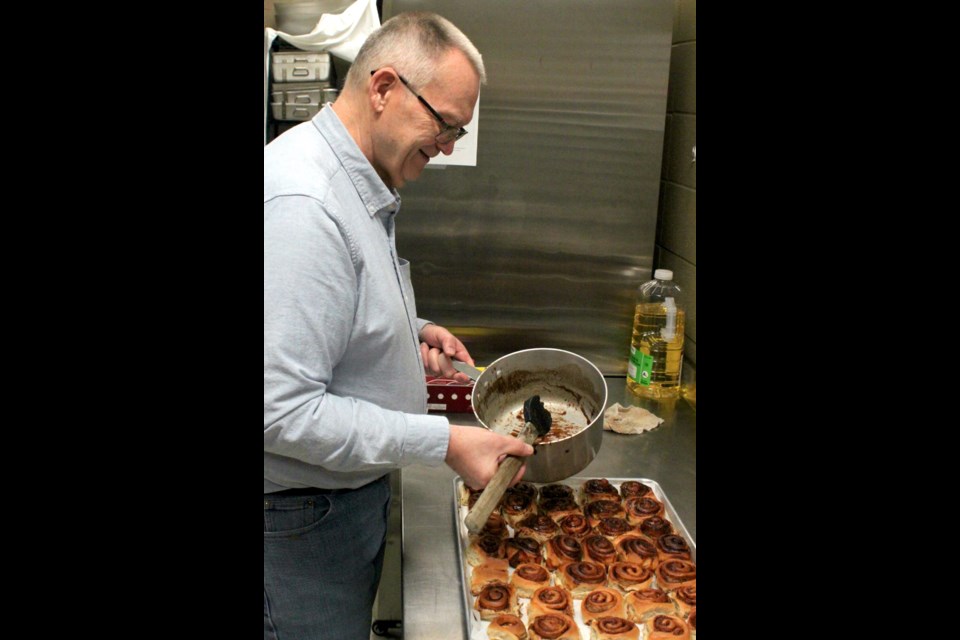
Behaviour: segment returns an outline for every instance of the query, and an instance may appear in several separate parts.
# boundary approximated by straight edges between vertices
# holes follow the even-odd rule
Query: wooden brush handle
[[[509,455],[500,465],[496,473],[484,489],[474,506],[466,516],[465,521],[469,533],[476,534],[483,528],[494,508],[498,505],[510,482],[524,463],[526,458]],[[538,435],[535,426],[528,421],[517,438],[528,444],[532,444]]]

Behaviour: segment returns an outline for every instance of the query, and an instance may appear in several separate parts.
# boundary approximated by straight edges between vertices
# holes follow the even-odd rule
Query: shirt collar
[[[354,185],[369,215],[373,216],[378,214],[393,215],[399,211],[400,203],[400,195],[396,188],[391,189],[387,187],[351,136],[333,109],[324,108],[313,118],[313,124],[327,141]]]

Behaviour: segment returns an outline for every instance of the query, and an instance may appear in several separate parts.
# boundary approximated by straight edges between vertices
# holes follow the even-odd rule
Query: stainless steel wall
[[[628,354],[634,289],[651,275],[657,215],[673,19],[673,0],[474,0],[384,0],[383,20],[404,10],[433,10],[451,20],[469,36],[484,56],[489,82],[481,89],[478,166],[429,170],[402,190],[403,206],[397,221],[399,254],[411,261],[419,315],[445,325],[463,339],[480,366],[519,348],[552,347],[571,350],[591,360],[606,374],[624,374]]]

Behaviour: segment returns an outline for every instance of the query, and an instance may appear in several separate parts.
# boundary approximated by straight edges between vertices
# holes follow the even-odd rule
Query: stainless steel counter
[[[446,465],[436,467],[406,467],[401,473],[402,537],[403,637],[409,640],[446,640],[464,638],[465,621],[456,547],[455,516],[453,506],[453,480],[456,474]],[[692,537],[696,540],[696,413],[685,400],[679,400],[668,404],[638,399],[628,392],[624,377],[608,377],[609,405],[618,402],[622,405],[635,404],[646,408],[665,420],[658,428],[640,435],[625,435],[604,431],[603,442],[597,457],[577,475],[591,477],[616,477],[649,478],[659,483]],[[475,415],[471,414],[445,414],[453,424],[478,425]]]

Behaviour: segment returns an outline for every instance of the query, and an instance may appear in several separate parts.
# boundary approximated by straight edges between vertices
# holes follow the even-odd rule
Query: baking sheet
[[[461,478],[455,477],[453,485],[453,504],[456,522],[458,562],[461,582],[461,592],[463,604],[466,636],[471,640],[489,640],[487,632],[490,622],[481,620],[479,613],[473,607],[475,597],[470,592],[470,572],[473,568],[467,563],[466,552],[469,542],[469,535],[464,520],[468,512],[468,507],[459,503],[464,484]],[[692,561],[696,564],[696,545],[660,485],[654,480],[646,478],[623,478],[605,477],[618,490],[624,481],[636,480],[650,487],[658,500],[664,504],[664,516],[673,525],[675,532],[686,540],[690,548]],[[574,490],[579,504],[581,500],[579,490],[586,481],[600,478],[600,475],[589,477],[574,477],[554,483],[531,483],[539,488],[547,484],[563,484],[571,486]],[[590,639],[590,627],[583,622],[581,607],[582,598],[573,598],[574,616],[583,640]],[[526,613],[526,607],[529,603],[529,599],[521,596],[517,599],[521,604],[521,618],[525,625],[529,623]],[[514,529],[507,525],[512,537],[515,533]],[[512,576],[514,570],[511,566],[507,573]]]

